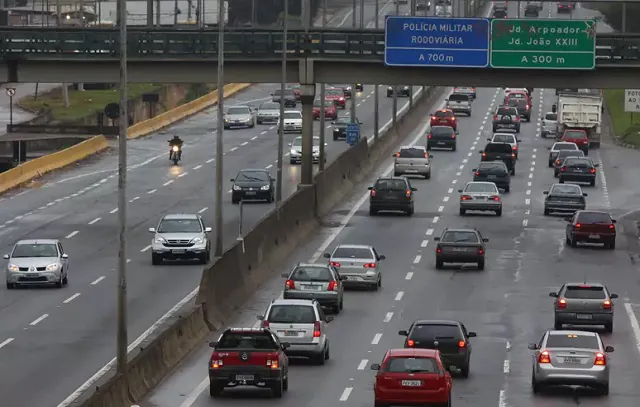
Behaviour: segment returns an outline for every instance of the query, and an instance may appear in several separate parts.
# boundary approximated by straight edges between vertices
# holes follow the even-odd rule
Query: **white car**
[[[578,146],[572,142],[557,142],[549,149],[550,151],[548,160],[548,167],[551,168],[556,160],[560,150],[579,150]]]
[[[515,92],[525,92],[530,98],[531,96],[529,93],[528,89],[524,88],[505,88],[504,92],[503,99],[507,97],[510,93]]]
[[[546,112],[542,121],[541,137],[545,138],[549,136],[554,138],[557,134],[557,113],[551,112]]]
[[[496,133],[490,138],[486,139],[492,143],[506,143],[511,145],[513,154],[515,154],[515,158],[518,159],[518,144],[521,140],[516,138],[515,134],[509,133]]]
[[[293,142],[289,144],[290,150],[290,164],[302,163],[302,137],[298,136]],[[320,159],[320,137],[313,137],[312,156],[313,163],[319,163]],[[327,142],[323,144],[327,147]],[[326,153],[324,159],[326,163]]]
[[[290,111],[284,111],[284,132],[302,133],[302,112],[295,110]],[[279,129],[281,119],[279,119],[278,124]]]

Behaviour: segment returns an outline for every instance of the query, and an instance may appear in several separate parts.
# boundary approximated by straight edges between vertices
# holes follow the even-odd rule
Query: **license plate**
[[[580,169],[573,169],[573,172],[582,172],[582,170]]]
[[[460,252],[465,252],[466,250],[466,248],[453,248],[453,251]]]
[[[440,123],[447,123],[447,120],[440,120]]]
[[[406,170],[405,172],[410,173],[415,173],[419,172],[417,170],[409,169],[410,170]]]
[[[238,120],[235,121],[236,124],[240,124],[240,121]]]
[[[296,337],[298,336],[298,332],[296,331],[291,331],[287,330],[289,331],[284,331],[284,336],[289,337]]]
[[[362,278],[358,276],[345,276],[345,280],[346,279],[350,281],[362,281]]]
[[[475,197],[476,200],[480,200],[485,201],[489,198],[482,196],[480,197]]]
[[[491,179],[496,179],[496,176],[494,175],[488,175],[488,177],[486,178]]]
[[[592,319],[592,315],[590,314],[577,314],[577,319],[589,320]]]
[[[254,380],[254,376],[252,375],[236,375],[236,381],[252,381]]]
[[[184,249],[175,249],[171,251],[173,252],[171,253],[177,254],[181,254],[186,253],[186,250]]]
[[[255,195],[256,193],[256,191],[248,191],[247,190],[246,195]]]
[[[420,387],[422,382],[418,380],[402,380],[402,384],[403,386],[414,387]]]
[[[436,143],[439,145],[445,145],[445,142],[444,141],[440,141]]]
[[[33,273],[26,276],[28,278],[36,278],[40,277],[40,274],[38,273]]]
[[[571,364],[580,364],[581,362],[582,361],[578,358],[572,357],[565,357],[564,359],[564,363]]]
[[[303,290],[315,291],[319,291],[323,288],[321,286],[309,285],[302,285]]]
[[[600,237],[600,235],[598,234],[590,234],[589,237],[591,239],[599,239]]]

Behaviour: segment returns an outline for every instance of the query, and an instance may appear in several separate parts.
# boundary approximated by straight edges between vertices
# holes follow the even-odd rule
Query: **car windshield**
[[[436,136],[440,136],[453,135],[454,133],[454,129],[448,126],[433,126],[430,131],[432,135]]]
[[[552,150],[578,150],[578,149],[575,143],[557,143],[553,146]]]
[[[574,131],[570,130],[565,132],[564,137],[566,139],[585,139],[587,138],[586,134],[582,131]]]
[[[406,182],[400,179],[381,179],[376,182],[374,189],[379,190],[386,190],[403,191],[407,189],[407,185]]]
[[[554,185],[551,190],[549,194],[573,194],[582,195],[582,192],[580,187],[576,185],[568,184],[564,184],[560,185]]]
[[[195,233],[202,232],[201,224],[198,220],[194,219],[163,219],[158,228],[158,233]]]
[[[237,174],[235,179],[237,183],[237,181],[265,181],[263,182],[269,181],[269,176],[267,172],[261,171],[242,171]]]
[[[488,153],[511,153],[512,149],[511,145],[507,144],[497,143],[488,143],[485,148],[484,151]]]
[[[374,259],[374,257],[371,250],[367,248],[337,247],[331,257],[333,258],[340,258],[363,259]]]
[[[590,224],[592,223],[611,224],[611,218],[609,214],[600,212],[580,212],[577,221],[580,223]]]
[[[497,109],[496,114],[497,115],[513,115],[517,114],[517,109],[516,109],[512,107],[501,107]]]
[[[296,281],[323,282],[332,281],[333,279],[332,273],[330,271],[327,267],[299,267],[295,269],[290,278]]]
[[[394,373],[440,373],[438,366],[434,359],[421,357],[416,358],[414,357],[394,357],[389,359],[384,370],[385,372]]]
[[[546,113],[544,119],[544,120],[553,121],[557,121],[557,114],[555,113]]]
[[[446,118],[455,117],[454,113],[451,111],[444,111],[440,110],[435,112],[434,116],[438,118]]]
[[[512,135],[496,134],[495,136],[494,134],[492,141],[494,142],[507,143],[512,144],[516,143],[515,137]]]
[[[489,183],[470,183],[465,187],[464,192],[471,193],[475,192],[482,193],[498,193],[498,190],[495,184]]]
[[[325,108],[328,107],[333,107],[334,105],[332,101],[326,100],[325,100],[324,104]],[[321,107],[322,104],[320,100],[316,100],[314,103],[314,107]]]
[[[527,105],[527,101],[524,99],[519,99],[511,97],[510,97],[508,102],[509,106],[516,107],[524,107]]]
[[[264,103],[260,105],[259,110],[276,110],[280,108],[280,105],[281,104],[269,102],[271,103]]]
[[[449,95],[449,100],[452,101],[469,101],[470,99],[468,95],[464,94],[454,94],[456,93]]]
[[[567,286],[563,296],[568,299],[599,299],[603,300],[606,299],[604,288],[601,286],[593,286],[586,284],[582,285],[571,285]]]
[[[326,91],[326,95],[331,96],[343,96],[344,93],[343,90],[337,89],[327,89]]]
[[[293,96],[294,94],[292,89],[285,89],[284,94],[286,96]],[[276,96],[278,96],[282,95],[282,91],[283,90],[279,89],[274,92],[275,97]]]
[[[300,112],[285,112],[284,115],[284,119],[302,119],[302,116]]]
[[[438,339],[453,338],[451,339],[461,338],[462,334],[460,329],[457,325],[445,324],[417,324],[412,330],[410,334],[410,338],[419,341],[431,341]]]
[[[334,121],[335,124],[346,125],[350,124],[351,122],[350,118],[348,118],[342,117],[344,118],[340,118]]]
[[[259,351],[272,350],[276,349],[277,345],[272,339],[270,334],[266,332],[228,332],[223,334],[216,347],[220,349],[232,349],[255,350]]]
[[[440,242],[447,243],[457,243],[461,242],[468,243],[479,243],[478,237],[476,233],[471,231],[446,231],[441,238]]]
[[[290,304],[288,305],[276,305],[272,306],[266,320],[272,323],[278,323],[291,324],[295,323],[302,324],[313,324],[316,320],[314,309],[312,306],[304,305],[294,305]]]
[[[15,247],[13,252],[11,256],[13,258],[22,258],[45,257],[57,257],[58,253],[57,248],[55,244],[19,244],[15,246]]]
[[[250,113],[250,109],[247,107],[231,107],[227,110],[227,114],[230,115],[239,115],[248,114]]]
[[[399,158],[425,158],[425,150],[420,148],[402,148],[399,153]]]
[[[293,141],[292,146],[295,147],[302,147],[302,137],[298,137]],[[320,145],[320,141],[319,137],[314,137],[313,140],[313,145],[314,147],[318,147]]]
[[[507,171],[506,167],[504,163],[500,161],[496,162],[484,162],[479,165],[478,170],[480,172],[491,172],[493,173],[503,171],[501,172],[505,172]]]
[[[570,348],[593,349],[599,349],[598,341],[595,335],[585,335],[564,333],[562,334],[559,333],[555,334],[550,334],[547,339],[546,343],[546,347],[551,348]]]

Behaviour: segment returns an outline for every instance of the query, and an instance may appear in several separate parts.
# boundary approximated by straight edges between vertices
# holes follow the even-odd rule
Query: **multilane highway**
[[[491,134],[491,112],[502,96],[501,89],[479,89],[472,118],[460,117],[458,151],[434,151],[432,180],[411,180],[416,192],[416,214],[411,218],[395,215],[368,217],[366,188],[377,176],[391,172],[390,157],[368,181],[354,188],[354,195],[330,215],[328,224],[346,223],[346,227],[321,229],[288,260],[288,267],[300,261],[322,262],[321,254],[342,243],[371,244],[388,258],[383,263],[383,286],[380,292],[347,291],[344,311],[327,327],[331,345],[331,360],[323,367],[293,362],[289,390],[283,399],[263,399],[270,395],[260,390],[230,390],[226,398],[211,400],[208,394],[207,362],[211,351],[206,345],[194,353],[154,392],[142,407],[171,407],[252,406],[304,407],[347,406],[361,407],[373,405],[373,374],[368,367],[380,361],[386,349],[403,346],[403,338],[396,334],[418,318],[456,319],[464,322],[468,329],[479,333],[474,340],[470,379],[454,379],[453,406],[479,407],[547,407],[588,406],[637,407],[637,371],[640,331],[636,315],[640,310],[640,296],[637,292],[637,239],[633,221],[640,183],[628,169],[638,158],[638,152],[616,147],[606,136],[600,149],[589,153],[600,165],[596,187],[586,187],[588,208],[610,211],[619,221],[617,249],[611,252],[597,248],[570,248],[565,246],[563,217],[543,217],[543,191],[556,181],[547,165],[547,149],[554,141],[539,138],[541,115],[550,110],[556,96],[553,89],[534,90],[532,121],[522,125],[520,156],[509,194],[504,194],[504,216],[458,216],[458,189],[472,179],[472,170],[480,160],[478,152]],[[545,330],[553,327],[552,300],[548,295],[566,281],[602,281],[621,297],[616,303],[614,334],[602,333],[604,342],[617,350],[609,356],[612,369],[610,396],[601,398],[586,390],[560,390],[534,397],[530,391],[531,359],[527,344],[538,341]],[[486,270],[456,269],[435,270],[433,238],[440,235],[445,227],[478,227],[488,239]],[[261,291],[231,326],[253,326],[270,301],[280,295],[285,281],[276,278]],[[407,136],[405,143],[426,144],[427,112],[423,123]],[[590,12],[578,8],[574,19]],[[556,17],[545,6],[546,15]]]
[[[117,224],[117,153],[106,154],[38,181],[29,187],[0,197],[0,245],[2,254],[9,253],[16,240],[31,238],[59,238],[70,257],[69,285],[63,289],[36,289],[0,290],[0,380],[2,384],[2,405],[8,407],[34,407],[67,406],[78,386],[93,387],[89,379],[114,357],[115,353]],[[207,226],[214,227],[214,171],[216,115],[215,108],[153,136],[129,142],[128,209],[128,321],[130,343],[146,332],[161,316],[194,291],[200,281],[202,266],[193,264],[151,266],[149,247],[152,237],[146,229],[156,226],[161,216],[168,213],[201,213]],[[230,180],[242,168],[267,168],[275,178],[277,135],[275,126],[259,125],[252,129],[224,131],[224,214],[226,246],[235,240],[238,228],[238,207],[230,204]],[[364,92],[357,94],[357,115],[363,123],[362,129],[365,136],[373,135],[374,117],[373,85],[365,85]],[[226,107],[248,103],[256,105],[271,99],[269,95],[280,85],[256,85],[224,102]],[[300,166],[290,165],[287,157],[289,149],[285,144],[283,195],[289,197],[300,180]],[[183,162],[173,167],[167,159],[169,137],[177,133],[185,142]],[[266,204],[249,204],[244,209],[244,226],[247,231],[274,206]],[[327,120],[326,129],[328,165],[347,147],[344,141],[333,142],[331,125]],[[386,87],[380,86],[380,127],[391,120],[392,100],[386,97]],[[351,24],[350,10],[338,10],[330,24],[334,26]],[[367,7],[364,20],[373,26],[374,12]],[[382,3],[381,16],[394,10],[391,3]],[[287,144],[299,135],[285,135]],[[407,99],[399,98],[399,109],[405,106]],[[315,123],[316,136],[321,124]]]

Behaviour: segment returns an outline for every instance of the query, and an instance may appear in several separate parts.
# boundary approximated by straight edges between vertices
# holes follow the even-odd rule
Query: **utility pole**
[[[393,85],[393,90],[392,119],[392,126],[395,128],[397,118],[398,104],[397,95],[399,87],[399,85]],[[395,15],[399,15],[399,2],[395,1]]]
[[[350,114],[350,123],[356,123],[357,116],[356,107],[356,84],[351,84]],[[352,7],[352,27],[355,31],[356,25],[356,19],[357,5],[356,0],[353,0]],[[363,10],[361,8],[361,15]]]
[[[374,142],[378,142],[379,132],[379,89],[380,85],[376,84],[374,86]],[[380,11],[379,4],[379,0],[375,0],[375,30],[379,29],[379,15]]]
[[[154,8],[153,1],[155,0],[147,0],[146,3],[147,10],[146,14],[147,20],[147,27],[152,28],[154,24],[153,25],[154,19]]]
[[[325,167],[325,118],[326,120],[325,111],[325,100],[326,96],[325,93],[326,87],[325,83],[320,83],[320,116],[319,139],[319,171],[324,171]],[[323,0],[322,7],[322,28],[325,28],[327,24],[327,0]]]
[[[68,87],[66,83],[62,83],[62,90],[63,104],[65,108],[69,108],[70,106],[69,96],[68,91]],[[61,0],[56,0],[56,7],[57,23],[58,27],[62,28],[63,22],[61,12]]]
[[[156,17],[156,27],[159,28],[161,27],[161,0],[157,0]]]
[[[222,201],[223,191],[223,146],[224,114],[224,51],[225,1],[219,0],[218,19],[218,50],[217,77],[218,99],[217,124],[216,141],[216,193],[215,200],[216,210],[215,214],[216,234],[216,241],[215,254],[217,258],[223,255],[223,231],[224,227],[223,220],[223,205]]]
[[[286,76],[288,31],[288,6],[289,0],[284,0],[283,21],[282,59],[281,66],[280,103],[280,112],[278,134],[277,168],[276,179],[276,211],[278,219],[280,218],[282,195],[283,173],[282,175],[283,165],[284,133],[285,90],[287,78]]]

